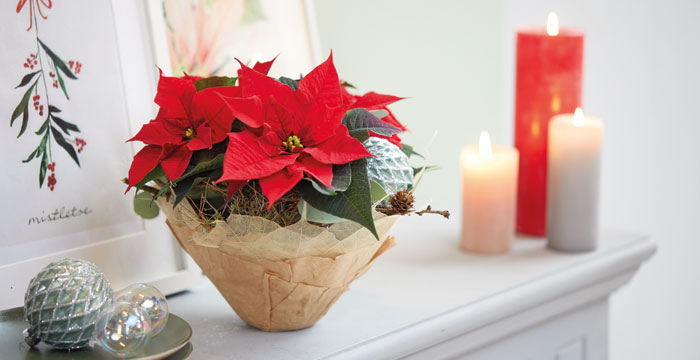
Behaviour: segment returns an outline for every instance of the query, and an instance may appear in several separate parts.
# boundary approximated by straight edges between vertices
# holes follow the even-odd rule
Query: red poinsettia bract
[[[173,180],[182,175],[190,160],[193,151],[209,148],[225,139],[231,128],[234,118],[218,94],[235,96],[241,93],[239,87],[219,87],[207,89],[197,92],[194,83],[195,78],[186,77],[180,78],[163,76],[161,72],[155,101],[160,107],[157,117],[144,126],[130,141],[139,140],[147,145],[135,155],[129,173],[129,189],[140,181],[159,164],[160,164],[168,179]]]
[[[234,115],[250,127],[239,133],[229,133],[229,143],[224,162],[223,175],[219,180],[240,181],[259,179],[260,185],[270,205],[295,186],[305,175],[313,178],[322,184],[330,187],[333,177],[333,164],[344,164],[370,155],[359,140],[350,136],[348,131],[341,121],[347,109],[343,104],[338,76],[331,57],[299,81],[297,90],[242,65],[239,82],[243,98],[223,97]]]

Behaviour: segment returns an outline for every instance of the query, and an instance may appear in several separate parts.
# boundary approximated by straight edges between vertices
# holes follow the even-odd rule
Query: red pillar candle
[[[581,103],[583,48],[583,31],[567,28],[559,29],[555,13],[551,13],[546,28],[520,28],[517,33],[517,46],[515,124],[515,145],[520,154],[517,198],[517,209],[516,228],[519,233],[543,237],[546,233],[547,157],[548,124],[551,116],[562,113],[572,113]]]

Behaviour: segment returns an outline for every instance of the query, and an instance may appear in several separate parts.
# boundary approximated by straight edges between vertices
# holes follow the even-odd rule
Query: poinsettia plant
[[[403,214],[411,212],[413,182],[403,187],[404,194],[372,177],[367,165],[376,156],[365,147],[369,138],[386,139],[386,146],[402,148],[407,157],[415,153],[410,146],[401,143],[400,133],[407,130],[386,107],[403,98],[371,92],[353,96],[348,90],[352,85],[340,81],[331,57],[299,80],[283,77],[276,79],[267,75],[274,60],[249,67],[242,63],[237,77],[168,77],[161,73],[155,101],[160,107],[158,114],[130,140],[146,144],[135,156],[125,180],[129,188],[136,187],[135,210],[145,218],[158,215],[152,200],[162,196],[172,197],[174,206],[185,200],[197,209],[205,222],[224,219],[231,214],[262,216],[284,226],[294,223],[304,216],[310,221],[321,225],[340,220],[356,221],[377,236],[374,223],[373,208],[388,214]]]

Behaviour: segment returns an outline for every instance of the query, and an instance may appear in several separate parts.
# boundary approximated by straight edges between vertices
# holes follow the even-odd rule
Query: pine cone
[[[401,190],[394,195],[390,200],[390,204],[395,212],[399,214],[405,214],[409,212],[412,208],[415,200],[413,195],[410,190]]]

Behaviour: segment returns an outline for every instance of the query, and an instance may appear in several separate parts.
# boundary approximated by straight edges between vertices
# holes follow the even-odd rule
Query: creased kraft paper
[[[278,331],[302,329],[312,325],[325,315],[330,307],[348,288],[350,283],[366,272],[376,258],[394,245],[394,238],[388,236],[399,217],[375,213],[375,222],[381,241],[377,241],[368,230],[353,222],[346,221],[324,228],[314,225],[303,220],[284,228],[264,218],[232,214],[228,219],[207,224],[202,223],[191,206],[183,202],[174,209],[171,203],[161,198],[157,202],[168,218],[168,224],[180,244],[192,257],[239,316],[248,324],[265,331]]]

